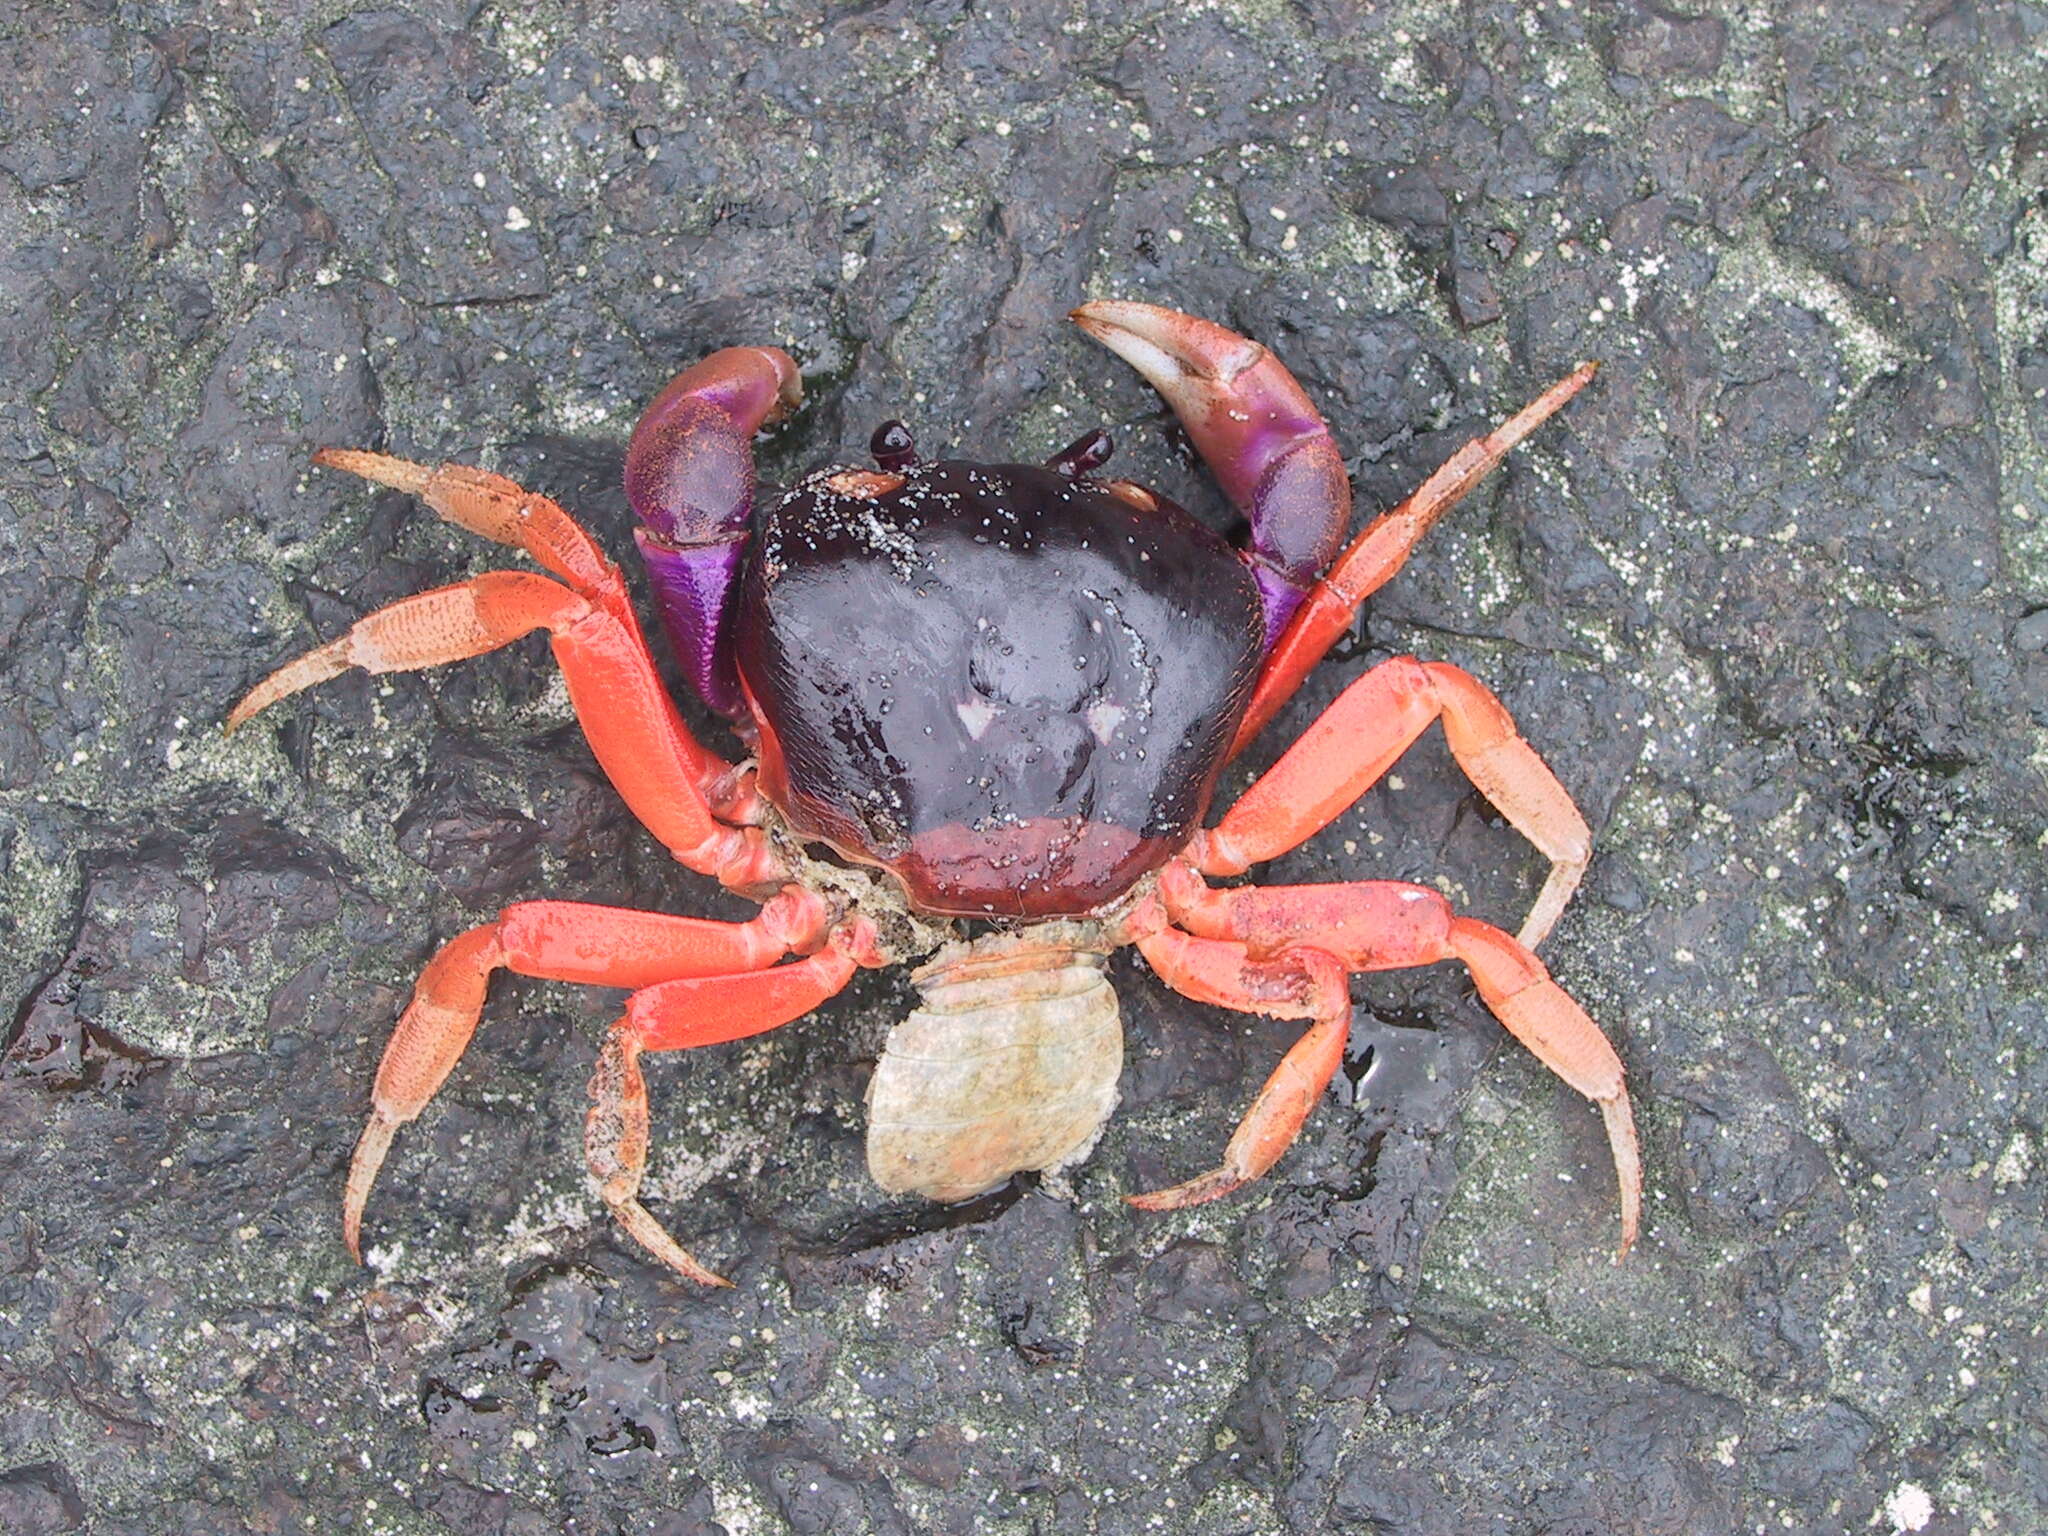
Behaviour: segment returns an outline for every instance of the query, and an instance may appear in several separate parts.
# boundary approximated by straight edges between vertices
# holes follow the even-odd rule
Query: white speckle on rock
[[[2033,1146],[2024,1130],[2014,1133],[1994,1166],[1992,1173],[1994,1188],[2001,1191],[2011,1186],[2024,1183],[2032,1169]]]
[[[1900,1484],[1891,1494],[1884,1505],[1883,1515],[1898,1532],[1915,1532],[1924,1529],[1931,1519],[1933,1511],[1932,1501],[1928,1493],[1917,1484],[1909,1481]]]
[[[508,205],[503,227],[508,231],[515,232],[524,231],[530,227],[531,221],[518,205]]]

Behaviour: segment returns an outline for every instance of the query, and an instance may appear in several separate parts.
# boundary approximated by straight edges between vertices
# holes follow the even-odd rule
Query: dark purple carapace
[[[973,916],[1038,917],[1084,914],[1113,899],[1179,847],[1205,810],[1262,653],[1262,601],[1245,559],[1184,511],[1158,498],[1049,467],[899,460],[896,474],[841,470],[814,474],[758,518],[742,577],[733,638],[740,677],[759,728],[763,788],[801,834],[894,871],[920,910]]]

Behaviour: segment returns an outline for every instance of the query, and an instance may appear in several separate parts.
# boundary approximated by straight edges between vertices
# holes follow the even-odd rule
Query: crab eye
[[[880,424],[871,437],[869,451],[879,468],[893,473],[917,462],[915,439],[908,427],[899,420],[891,420]]]
[[[1067,478],[1074,478],[1091,472],[1106,462],[1112,455],[1115,441],[1105,429],[1098,427],[1081,436],[1045,461],[1047,467]]]

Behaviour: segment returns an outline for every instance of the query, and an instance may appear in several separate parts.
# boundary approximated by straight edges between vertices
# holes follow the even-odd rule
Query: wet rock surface
[[[0,999],[0,1528],[34,1532],[1372,1532],[2025,1531],[2048,1526],[2042,1254],[2048,723],[2048,17],[2037,6],[1545,7],[780,5],[278,6],[209,21],[151,1],[28,7],[0,28]],[[727,342],[780,342],[802,361],[811,403],[761,451],[771,478],[856,452],[878,420],[905,417],[928,449],[1045,455],[1100,420],[1119,428],[1119,469],[1223,518],[1147,392],[1061,318],[1090,295],[1157,298],[1270,342],[1328,410],[1368,511],[1390,505],[1474,431],[1589,354],[1598,383],[1441,527],[1231,781],[1239,786],[1354,675],[1403,650],[1462,663],[1497,688],[1589,814],[1597,861],[1546,957],[1621,1047],[1645,1136],[1648,1231],[1622,1267],[1597,1119],[1502,1037],[1452,970],[1361,978],[1350,1069],[1276,1174],[1245,1197],[1167,1219],[1132,1213],[1118,1196],[1205,1168],[1291,1030],[1187,1004],[1120,959],[1130,1045],[1123,1107],[1071,1193],[1018,1188],[956,1213],[888,1202],[862,1172],[860,1093],[904,978],[869,976],[808,1023],[654,1065],[654,1208],[738,1287],[704,1295],[657,1272],[604,1221],[580,1171],[582,1088],[615,995],[505,980],[448,1091],[397,1143],[355,1268],[337,1237],[341,1177],[387,1026],[431,947],[508,900],[546,895],[734,917],[747,909],[669,864],[603,785],[536,641],[430,677],[338,681],[224,741],[226,708],[264,670],[383,601],[499,562],[410,503],[308,468],[332,442],[489,463],[563,495],[623,555],[617,460],[636,408],[682,363]],[[1477,914],[1513,921],[1540,872],[1432,739],[1274,879],[1422,878]]]

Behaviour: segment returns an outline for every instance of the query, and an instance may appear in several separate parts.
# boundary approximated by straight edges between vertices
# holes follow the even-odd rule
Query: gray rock
[[[1762,27],[1691,7],[1018,5],[710,6],[697,0],[355,11],[288,0],[213,27],[146,1],[28,7],[0,39],[0,1019],[0,1526],[27,1531],[726,1532],[1639,1532],[2043,1529],[2043,1062],[2048,1058],[2042,732],[2048,725],[2048,286],[2041,17],[2023,5],[1783,7]],[[1617,1040],[1636,1092],[1650,1187],[1645,1241],[1614,1268],[1611,1175],[1595,1117],[1503,1038],[1452,969],[1361,977],[1350,1068],[1275,1174],[1240,1198],[1164,1219],[1118,1197],[1205,1168],[1293,1030],[1185,1003],[1129,958],[1114,967],[1131,1037],[1123,1107],[1066,1200],[1019,1188],[953,1212],[888,1201],[864,1179],[859,1112],[867,1064],[908,983],[876,974],[789,1030],[654,1063],[654,1207],[738,1287],[685,1290],[611,1230],[580,1172],[583,1084],[616,995],[505,980],[449,1089],[396,1143],[355,1268],[337,1237],[341,1178],[388,1025],[431,948],[507,901],[542,895],[735,917],[747,906],[674,868],[610,795],[531,641],[435,676],[340,681],[223,740],[225,710],[266,669],[382,602],[501,562],[411,504],[309,467],[326,443],[486,462],[564,496],[623,557],[617,459],[636,410],[681,364],[727,342],[781,343],[804,365],[811,404],[760,450],[770,479],[858,451],[876,421],[903,416],[928,448],[1043,456],[1100,420],[1118,428],[1121,471],[1227,520],[1146,390],[1063,321],[1091,295],[1155,298],[1229,322],[1273,345],[1331,415],[1369,515],[1582,356],[1603,359],[1599,381],[1448,520],[1223,788],[1237,790],[1354,675],[1401,651],[1459,662],[1496,687],[1590,817],[1597,860],[1545,958]],[[1415,878],[1511,926],[1541,871],[1430,738],[1330,832],[1265,871],[1271,881]]]

